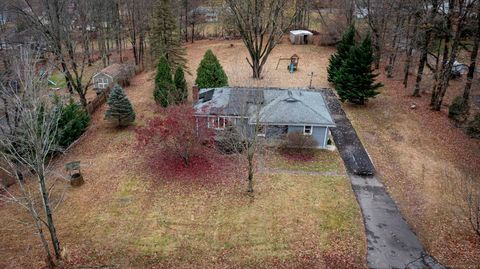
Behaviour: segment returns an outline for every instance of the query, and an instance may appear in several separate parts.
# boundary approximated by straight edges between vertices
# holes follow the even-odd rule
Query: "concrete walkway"
[[[372,162],[335,95],[331,90],[326,90],[324,94],[327,104],[337,126],[331,130],[333,138],[347,169],[352,187],[362,211],[367,238],[367,261],[369,268],[385,269],[390,268],[426,268],[441,269],[445,268],[426,253],[425,249],[401,214],[395,203],[390,197],[382,183],[374,176],[355,176],[354,171],[361,167],[375,171]]]

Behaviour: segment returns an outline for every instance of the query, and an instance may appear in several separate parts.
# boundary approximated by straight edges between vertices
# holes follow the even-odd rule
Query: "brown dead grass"
[[[430,96],[427,91],[422,98],[410,97],[414,81],[410,81],[409,89],[405,90],[399,79],[402,75],[398,73],[394,79],[387,79],[383,74],[378,77],[385,85],[380,95],[365,107],[344,105],[348,115],[373,159],[378,171],[391,194],[409,223],[411,224],[430,253],[446,265],[461,268],[476,268],[480,263],[480,242],[476,241],[459,208],[459,196],[463,193],[459,188],[461,179],[470,176],[480,180],[480,142],[466,136],[462,130],[455,127],[447,117],[446,106],[439,112],[430,111],[428,104]],[[446,97],[447,104],[463,90],[463,80],[452,82]],[[427,75],[424,85],[425,92],[431,87],[431,77]],[[478,86],[472,92],[473,96],[480,94]],[[413,103],[417,103],[417,109],[413,110],[409,108]]]
[[[326,68],[328,63],[329,55],[334,52],[333,48],[314,46],[292,46],[286,39],[274,49],[265,65],[263,75],[264,79],[260,80],[251,79],[251,70],[246,60],[248,53],[241,40],[227,41],[200,41],[187,45],[187,55],[189,71],[192,73],[187,79],[188,84],[192,85],[196,76],[196,69],[200,62],[206,50],[210,48],[219,59],[229,79],[229,85],[234,86],[278,87],[307,88],[310,82],[310,73],[314,72],[312,87],[328,87]],[[277,70],[275,69],[280,57],[289,57],[296,53],[300,58],[298,71],[291,75],[287,69],[288,61],[281,61]]]

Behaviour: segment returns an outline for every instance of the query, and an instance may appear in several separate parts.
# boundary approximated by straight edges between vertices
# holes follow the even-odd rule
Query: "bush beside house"
[[[195,83],[200,88],[214,88],[228,86],[228,78],[224,71],[222,66],[217,58],[209,48],[206,52],[197,70],[197,75]]]

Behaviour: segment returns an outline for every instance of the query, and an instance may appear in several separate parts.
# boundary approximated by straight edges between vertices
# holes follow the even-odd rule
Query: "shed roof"
[[[97,75],[101,73],[107,74],[111,76],[112,78],[116,77],[122,73],[122,68],[123,68],[121,64],[115,63],[109,66],[108,66],[100,71],[95,75]]]
[[[217,88],[213,89],[202,89],[200,93],[203,96],[207,96],[206,91],[211,98],[206,99],[200,98],[194,106],[197,115],[215,115],[238,116],[248,116],[250,124],[254,124],[259,114],[259,123],[270,125],[307,125],[334,126],[335,124],[329,112],[321,92],[315,91],[271,88]]]
[[[290,34],[303,36],[304,35],[313,35],[313,33],[309,31],[305,30],[293,30],[289,32],[291,33]]]

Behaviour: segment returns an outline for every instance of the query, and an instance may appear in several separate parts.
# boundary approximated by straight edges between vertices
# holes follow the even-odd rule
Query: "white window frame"
[[[103,78],[99,77],[101,78],[97,78],[97,88],[100,89],[106,89],[108,86],[108,79]]]
[[[311,125],[305,125],[304,128],[303,134],[306,135],[313,135],[313,126]],[[308,133],[307,131],[307,127],[310,127],[310,131]]]

